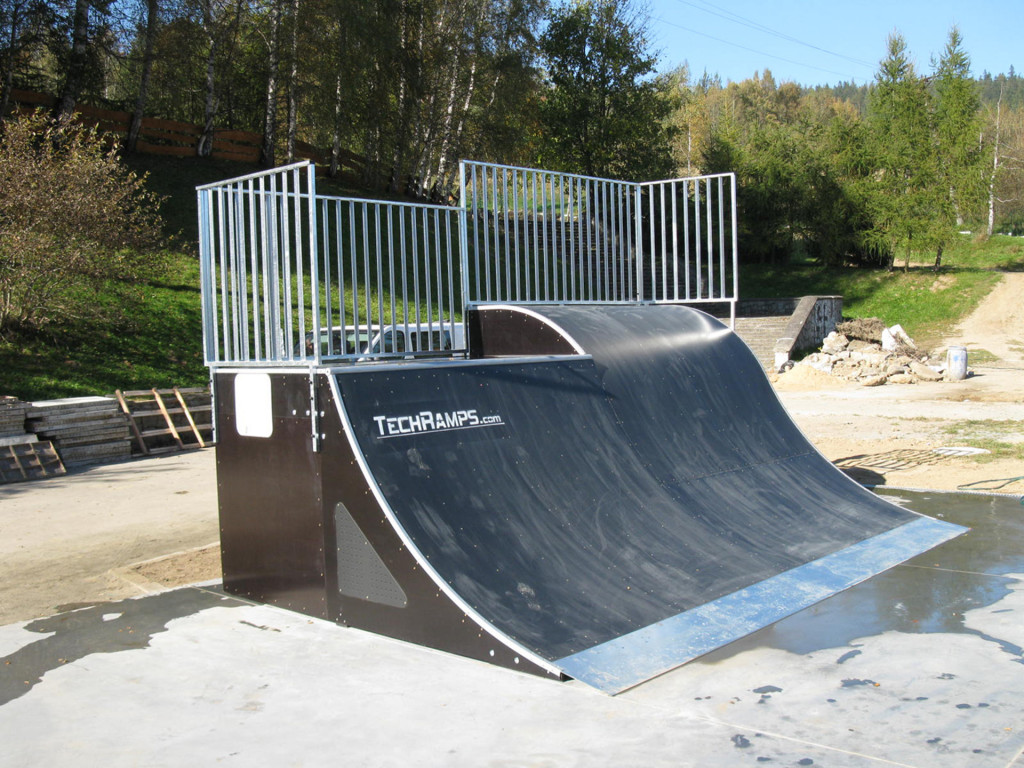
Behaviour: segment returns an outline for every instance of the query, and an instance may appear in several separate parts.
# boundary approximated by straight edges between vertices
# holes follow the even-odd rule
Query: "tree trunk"
[[[214,30],[212,0],[203,0],[203,25],[207,36],[208,50],[206,61],[204,117],[203,129],[197,144],[197,156],[202,157],[209,157],[213,148],[213,135],[217,109],[215,65],[218,48],[218,37]]]
[[[72,36],[72,44],[64,86],[54,111],[54,115],[58,122],[65,122],[71,118],[78,100],[85,76],[85,72],[88,62],[88,54],[89,38],[88,33],[90,0],[75,0]]]
[[[271,17],[271,25],[269,43],[269,64],[267,80],[263,135],[263,142],[261,150],[261,163],[267,167],[273,167],[275,160],[278,76],[280,63],[279,44],[279,32],[281,20],[281,0],[275,0]]]
[[[152,72],[154,57],[154,44],[159,18],[159,0],[147,0],[147,16],[140,85],[125,146],[126,152],[131,153],[135,151],[141,126],[148,95],[148,90]]]
[[[331,156],[329,176],[333,178],[338,175],[340,167],[341,137],[341,120],[343,100],[342,96],[343,92],[342,87],[342,73],[341,75],[340,67],[336,79],[335,101],[334,108],[334,120],[332,132]]]
[[[1003,95],[1003,87],[1001,84],[999,97],[997,103],[994,143],[992,172],[989,179],[988,198],[988,210],[987,233],[990,238],[994,232],[995,181],[999,167],[1001,104]]]
[[[14,2],[11,6],[6,60],[3,66],[3,81],[0,85],[0,122],[7,113],[10,101],[10,97],[13,86],[13,81],[16,47],[20,31],[22,2]]]
[[[292,18],[290,48],[291,57],[287,97],[288,109],[288,115],[286,145],[286,155],[288,164],[295,161],[295,146],[297,134],[297,94],[298,72],[298,28],[299,0],[292,0]]]

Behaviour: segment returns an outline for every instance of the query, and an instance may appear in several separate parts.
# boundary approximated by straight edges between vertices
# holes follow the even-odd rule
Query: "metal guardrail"
[[[462,161],[460,207],[316,195],[315,167],[305,162],[198,187],[201,271],[205,361],[210,366],[308,366],[340,361],[465,352],[465,333],[455,333],[465,307],[481,303],[729,302],[734,320],[737,295],[736,187],[734,174],[638,183],[475,162]]]
[[[471,302],[588,303],[625,302],[732,303],[737,299],[737,259],[736,190],[734,173],[637,183],[478,162],[463,161],[461,172],[461,207],[468,213],[462,251],[469,256],[466,290]]]

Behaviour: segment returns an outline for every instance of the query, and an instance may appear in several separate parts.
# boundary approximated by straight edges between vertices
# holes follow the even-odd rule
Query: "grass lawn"
[[[112,394],[118,387],[123,390],[205,385],[210,378],[203,363],[198,262],[194,256],[178,254],[172,258],[172,272],[159,284],[143,286],[128,309],[128,317],[115,326],[88,319],[28,335],[0,341],[0,394],[14,395],[25,400]]]

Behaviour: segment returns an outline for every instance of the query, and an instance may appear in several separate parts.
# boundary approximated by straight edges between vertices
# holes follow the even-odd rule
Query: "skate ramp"
[[[785,412],[755,358],[741,340],[719,321],[683,306],[581,306],[479,307],[471,323],[475,360],[344,368],[331,373],[340,416],[370,487],[409,551],[445,594],[486,631],[535,663],[611,693],[619,692],[789,615],[959,534],[964,529],[891,505],[850,480],[813,448]]]

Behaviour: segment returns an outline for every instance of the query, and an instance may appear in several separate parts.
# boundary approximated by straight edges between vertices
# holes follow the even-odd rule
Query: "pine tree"
[[[874,223],[869,235],[874,247],[887,254],[887,265],[891,270],[896,253],[903,251],[906,255],[905,269],[909,268],[911,249],[926,247],[935,235],[933,221],[939,202],[936,159],[932,138],[929,95],[926,82],[918,76],[909,58],[905,41],[900,34],[889,36],[887,57],[881,61],[869,99],[868,123],[875,164],[870,202]]]
[[[981,149],[978,139],[981,130],[979,114],[980,102],[977,88],[970,76],[970,60],[962,45],[962,38],[957,27],[950,30],[946,47],[941,58],[935,66],[935,125],[938,160],[938,181],[948,194],[947,204],[941,207],[936,222],[938,226],[936,268],[940,265],[943,245],[966,220],[975,220],[985,193]]]

